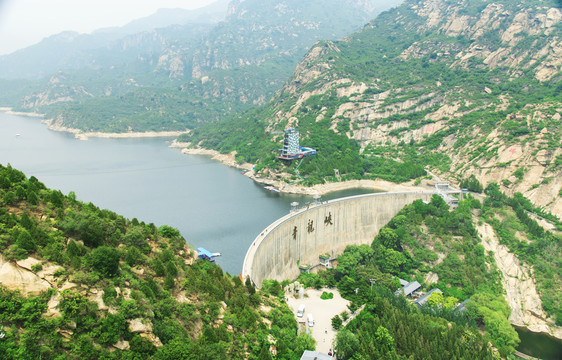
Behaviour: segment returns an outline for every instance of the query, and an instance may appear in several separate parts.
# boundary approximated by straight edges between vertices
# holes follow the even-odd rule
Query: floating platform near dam
[[[415,192],[378,193],[354,196],[316,204],[304,209],[293,212],[277,220],[261,232],[250,246],[243,261],[242,278],[249,277],[256,286],[261,287],[262,281],[266,279],[284,280],[297,278],[300,272],[299,264],[315,265],[319,262],[319,255],[329,255],[333,258],[342,253],[348,245],[370,244],[380,229],[385,225],[406,205],[418,200],[429,201],[434,194],[440,194],[436,191],[419,191]]]

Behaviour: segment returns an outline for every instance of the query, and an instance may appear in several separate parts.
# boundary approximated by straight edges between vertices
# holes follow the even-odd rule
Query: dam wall
[[[329,254],[332,258],[342,253],[347,245],[371,244],[381,227],[388,223],[404,206],[418,199],[430,200],[435,191],[421,192],[379,193],[355,196],[333,200],[305,208],[277,220],[259,234],[249,248],[244,261],[242,273],[243,278],[249,277],[260,288],[264,279],[284,280],[297,278],[300,272],[299,265],[314,265],[319,263],[319,254]]]

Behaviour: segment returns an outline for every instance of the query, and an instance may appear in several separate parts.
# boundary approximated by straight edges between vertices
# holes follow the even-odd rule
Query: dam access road
[[[289,214],[277,220],[261,232],[250,246],[244,259],[242,275],[245,280],[248,276],[256,286],[260,287],[264,279],[272,279],[280,281],[287,279],[296,279],[300,272],[299,266],[313,266],[321,262],[319,256],[325,254],[332,258],[342,253],[348,245],[370,244],[381,228],[386,224],[406,205],[418,199],[428,201],[437,191],[418,191],[414,192],[380,193],[353,196],[319,203]]]

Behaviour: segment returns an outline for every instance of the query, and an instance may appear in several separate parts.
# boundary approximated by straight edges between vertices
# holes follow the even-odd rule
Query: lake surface
[[[522,327],[514,327],[520,338],[521,342],[517,349],[519,351],[525,354],[544,360],[562,360],[562,340],[557,339],[543,334],[534,333]]]
[[[9,163],[29,176],[35,176],[49,188],[59,189],[66,194],[73,190],[79,200],[93,203],[101,208],[106,208],[122,215],[159,226],[165,224],[178,228],[187,241],[195,247],[204,247],[212,252],[219,252],[223,255],[216,261],[226,272],[239,275],[247,248],[258,234],[267,226],[290,211],[290,203],[296,201],[302,204],[313,201],[312,197],[280,194],[265,190],[235,169],[227,167],[205,156],[181,154],[179,150],[170,148],[171,139],[154,138],[144,139],[107,139],[95,138],[85,141],[76,140],[73,135],[49,130],[38,118],[10,115],[0,112],[0,164],[5,166]],[[329,194],[323,200],[365,193],[370,191],[357,189]]]

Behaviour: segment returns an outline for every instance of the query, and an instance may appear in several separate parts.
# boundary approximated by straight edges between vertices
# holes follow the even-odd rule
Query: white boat
[[[272,186],[265,186],[264,189],[272,191],[278,193],[280,193],[280,191]]]

